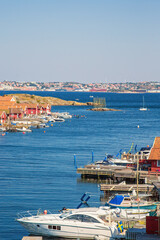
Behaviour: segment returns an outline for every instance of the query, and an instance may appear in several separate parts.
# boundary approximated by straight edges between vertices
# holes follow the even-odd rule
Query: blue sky
[[[47,82],[58,81],[63,82],[68,81],[88,83],[97,82],[122,82],[129,81],[133,82],[146,81],[160,81],[160,69],[159,65],[160,59],[160,0],[0,0],[0,81],[4,80],[27,81],[42,81]]]

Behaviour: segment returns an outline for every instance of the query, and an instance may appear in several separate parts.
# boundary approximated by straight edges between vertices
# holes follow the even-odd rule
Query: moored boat
[[[151,202],[140,199],[137,200],[132,197],[133,196],[127,195],[122,195],[118,194],[116,195],[110,199],[109,200],[106,204],[112,208],[130,209],[145,209],[156,210],[157,206],[158,205],[154,202]]]
[[[23,127],[21,128],[16,128],[16,131],[21,132],[32,132],[32,130],[28,128]]]
[[[142,107],[138,110],[143,111],[147,111],[148,110],[147,107],[144,106],[144,95],[143,97],[143,107]]]
[[[67,210],[65,209],[58,214],[47,213],[46,209],[43,213],[38,211],[35,215],[28,211],[26,216],[26,212],[20,214],[17,220],[21,225],[27,229],[29,233],[36,235],[60,237],[71,238],[80,238],[95,239],[96,236],[100,236],[105,238],[109,237],[110,238],[114,238],[119,235],[117,227],[117,223],[111,220],[110,215],[113,210],[111,210],[107,207],[91,208],[85,208]]]

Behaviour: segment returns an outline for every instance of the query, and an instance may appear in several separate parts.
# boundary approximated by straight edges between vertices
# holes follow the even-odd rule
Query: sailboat
[[[142,107],[138,110],[143,111],[147,111],[147,109],[148,108],[144,107],[144,95],[143,97],[143,107]]]

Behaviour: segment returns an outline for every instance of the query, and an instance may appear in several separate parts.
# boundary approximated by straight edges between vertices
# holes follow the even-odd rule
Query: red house
[[[12,108],[14,107],[10,108],[9,109],[9,113],[8,114],[10,119],[12,120],[16,120],[17,118],[21,118],[23,114],[23,110],[20,108],[16,107]]]
[[[155,137],[154,143],[152,148],[151,149],[151,150],[148,160],[149,161],[151,162],[151,172],[160,172],[160,137]]]
[[[7,119],[7,115],[5,111],[1,110],[0,111],[0,116],[1,124],[3,124]]]
[[[49,104],[44,104],[42,105],[41,106],[41,113],[46,114],[51,114],[51,108]]]
[[[38,113],[38,105],[36,104],[28,104],[26,108],[25,113],[27,115],[37,115]]]

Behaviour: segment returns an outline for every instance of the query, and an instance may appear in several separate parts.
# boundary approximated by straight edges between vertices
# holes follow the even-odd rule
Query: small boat
[[[45,128],[46,126],[46,124],[44,123],[40,123],[39,125],[38,123],[38,128]]]
[[[64,119],[68,119],[72,118],[72,114],[71,116],[68,112],[60,112],[62,113],[57,113],[57,117],[64,118]]]
[[[109,200],[106,204],[112,208],[116,208],[129,209],[145,209],[156,210],[157,206],[158,205],[154,202],[151,202],[140,199],[136,200],[136,199],[129,195],[124,195],[116,194],[115,196],[110,199]]]
[[[144,95],[143,97],[143,107],[142,107],[138,110],[142,111],[146,111],[149,110],[145,107],[144,106]]]
[[[104,160],[98,161],[95,162],[96,166],[97,164],[106,165],[121,166],[125,166],[125,167],[130,165],[134,165],[135,163],[135,161],[131,160],[123,159],[115,158],[111,155],[109,155],[105,157]]]
[[[152,211],[152,215],[155,215],[156,213],[156,211],[155,210],[145,209],[133,209],[125,208],[127,209],[117,208],[116,216],[117,218],[117,216],[121,218],[122,221],[122,219],[129,220],[135,220],[144,219],[147,217],[145,216],[150,216],[150,215]],[[112,219],[114,220],[115,219],[114,215]]]
[[[59,117],[55,117],[54,120],[56,122],[64,122],[65,120],[63,118]]]
[[[4,127],[0,127],[0,132],[6,132],[6,128]]]
[[[24,212],[19,214],[17,221],[25,228],[26,228],[29,233],[35,235],[39,235],[51,237],[74,238],[94,239],[97,237],[108,239],[112,238],[113,239],[120,235],[119,231],[118,233],[117,223],[111,219],[111,213],[117,211],[106,207],[102,207],[96,208],[84,207],[86,208],[72,209],[68,209],[64,208],[59,213],[53,214],[46,210],[42,211],[44,212],[36,211],[34,215],[31,211]]]
[[[32,132],[32,130],[28,128],[23,127],[21,128],[17,128],[15,129],[19,132]]]

